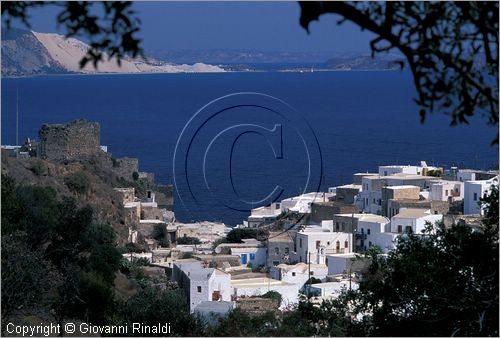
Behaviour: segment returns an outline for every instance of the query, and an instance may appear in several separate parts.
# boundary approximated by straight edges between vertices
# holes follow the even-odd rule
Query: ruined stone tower
[[[89,122],[85,120],[76,120],[66,124],[44,124],[39,131],[40,144],[39,151],[39,156],[44,159],[55,161],[68,160],[77,160],[100,152],[100,125],[96,122]]]

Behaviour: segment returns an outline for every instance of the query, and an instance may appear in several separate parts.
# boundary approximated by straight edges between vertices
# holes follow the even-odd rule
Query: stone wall
[[[147,207],[142,206],[141,209],[141,216],[140,214],[141,219],[146,220],[162,220],[163,222],[163,214],[165,210],[165,209],[158,208],[152,207]]]
[[[324,220],[331,220],[334,215],[337,214],[358,213],[360,211],[356,206],[337,201],[331,202],[319,202],[311,204],[311,209],[310,220],[311,222],[320,224]]]
[[[392,217],[398,213],[401,208],[413,208],[430,209],[432,214],[447,214],[449,210],[450,204],[446,201],[441,201],[419,200],[394,200],[390,199],[388,202],[387,214],[386,217]]]
[[[132,158],[125,157],[121,158],[114,159],[113,164],[113,170],[118,176],[123,178],[129,181],[133,181],[133,173],[138,172],[139,168],[139,160],[136,158]]]
[[[362,187],[337,187],[336,190],[336,200],[340,202],[343,202],[349,204],[353,204],[354,202],[354,197],[359,194],[360,188]]]
[[[93,155],[101,153],[100,144],[100,125],[96,122],[89,122],[85,120],[76,120],[66,124],[44,124],[39,131],[40,144],[38,156],[44,159],[51,161],[76,160]]]
[[[273,299],[258,297],[242,297],[237,300],[237,305],[239,309],[243,312],[251,314],[262,314],[269,311],[278,311],[279,304],[277,300]]]
[[[134,202],[135,200],[135,189],[133,188],[115,188],[115,190],[121,194],[122,198],[122,203],[124,204],[130,202]]]

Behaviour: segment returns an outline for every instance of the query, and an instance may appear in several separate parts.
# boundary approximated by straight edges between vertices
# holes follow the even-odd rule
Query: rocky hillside
[[[51,162],[37,158],[22,159],[22,158],[9,157],[6,153],[2,153],[1,159],[2,173],[11,177],[19,184],[41,186],[49,186],[55,189],[59,197],[66,196],[75,196],[80,205],[89,204],[94,209],[94,219],[96,223],[106,223],[112,225],[117,234],[118,244],[123,245],[128,242],[128,222],[122,204],[121,197],[113,188],[125,185],[123,181],[112,169],[112,159],[105,154],[77,162],[61,163]],[[88,187],[84,192],[80,192],[71,184],[71,180],[83,176],[88,183]]]
[[[82,73],[86,74],[99,73],[159,73],[224,72],[222,68],[201,63],[197,63],[190,65],[184,64],[178,65],[166,62],[125,59],[119,67],[114,59],[101,62],[96,70],[90,62],[81,70],[79,66],[80,61],[86,53],[89,47],[86,43],[74,38],[67,38],[58,34],[42,33],[12,28],[2,32],[2,76],[26,76],[48,74],[63,74]]]

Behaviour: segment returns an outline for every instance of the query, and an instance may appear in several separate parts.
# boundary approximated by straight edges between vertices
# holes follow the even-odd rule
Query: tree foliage
[[[109,313],[113,313],[114,299],[114,291],[113,286],[115,274],[119,267],[122,258],[116,247],[116,236],[111,226],[104,224],[95,225],[92,221],[92,209],[87,206],[79,206],[74,198],[64,198],[60,201],[53,188],[16,185],[11,178],[2,175],[2,199],[7,203],[2,203],[2,319],[6,319],[10,316],[31,315],[40,311],[54,317],[60,324],[64,319],[73,318],[92,320],[97,324],[105,321]]]
[[[253,238],[259,240],[265,240],[268,235],[266,231],[262,229],[246,228],[235,228],[228,233],[226,237],[226,243],[242,243],[242,239],[248,239]]]
[[[177,239],[177,244],[185,245],[196,244],[201,244],[201,242],[199,238],[187,236],[186,235]]]
[[[370,43],[372,55],[396,49],[402,54],[401,67],[408,66],[412,73],[417,94],[416,102],[420,107],[421,120],[424,121],[427,114],[438,111],[451,116],[451,125],[462,123],[468,124],[471,116],[475,114],[486,115],[489,125],[498,126],[498,86],[499,6],[498,2],[481,1],[435,2],[398,1],[382,2],[326,2],[300,2],[301,10],[300,23],[306,30],[313,20],[326,13],[333,13],[342,16],[338,24],[349,21],[377,35]],[[498,134],[493,143],[498,143]]]
[[[152,235],[154,239],[158,241],[159,244],[163,247],[169,247],[170,243],[168,238],[168,234],[166,229],[166,225],[165,223],[155,224]]]

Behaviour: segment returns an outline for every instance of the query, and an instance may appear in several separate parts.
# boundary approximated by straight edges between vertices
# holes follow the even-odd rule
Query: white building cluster
[[[288,198],[270,205],[253,209],[247,220],[243,222],[243,227],[266,229],[278,222],[284,222],[280,230],[271,230],[267,240],[243,239],[241,243],[222,243],[210,249],[214,242],[223,237],[227,229],[222,225],[206,224],[202,232],[200,226],[179,224],[172,221],[167,228],[175,225],[177,233],[183,232],[202,239],[203,245],[195,246],[192,252],[197,255],[187,259],[180,257],[169,257],[163,262],[155,262],[154,254],[151,259],[154,264],[171,268],[173,278],[186,293],[191,311],[200,313],[228,311],[236,306],[241,299],[261,296],[272,290],[282,295],[281,309],[298,304],[300,292],[312,295],[318,301],[338,296],[341,290],[358,288],[358,275],[368,264],[359,254],[377,245],[384,255],[392,250],[398,237],[409,233],[422,234],[428,225],[441,221],[448,215],[481,215],[483,211],[479,203],[489,192],[492,185],[498,184],[498,173],[454,168],[448,171],[429,166],[422,161],[419,166],[388,165],[379,167],[376,173],[354,173],[353,183],[329,188],[327,192],[316,192]],[[298,223],[286,224],[286,215],[300,216]],[[126,208],[151,207],[144,203],[128,202]]]

